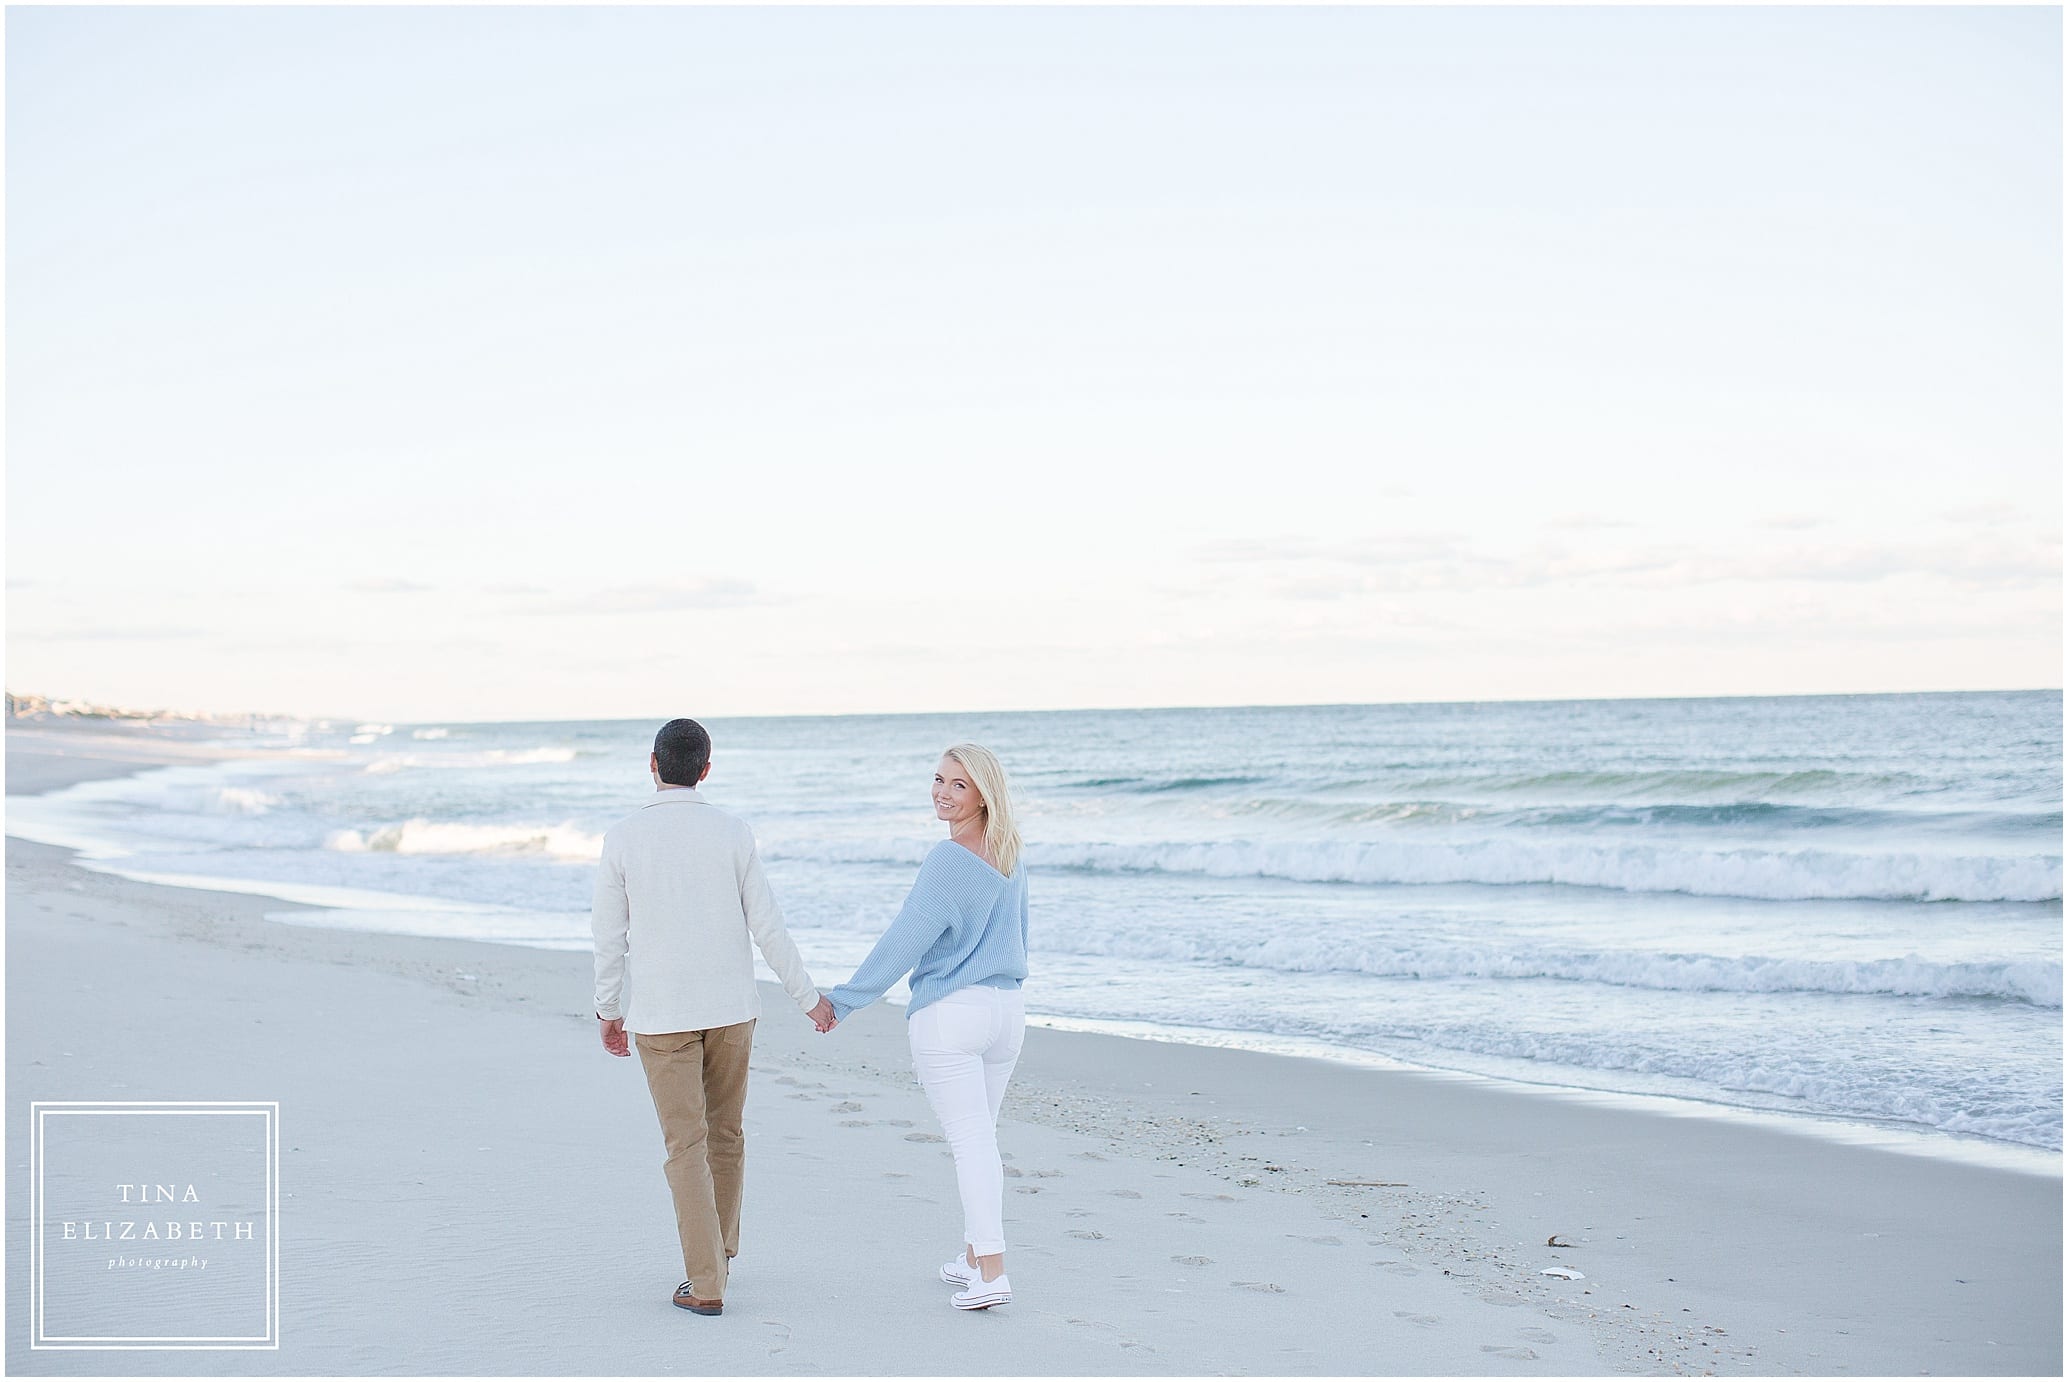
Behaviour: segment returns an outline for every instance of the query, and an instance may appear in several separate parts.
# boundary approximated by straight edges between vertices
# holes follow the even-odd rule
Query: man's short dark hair
[[[694,719],[680,718],[666,723],[656,735],[653,751],[657,758],[658,772],[662,783],[675,786],[694,787],[699,782],[710,759],[711,741],[707,731]]]

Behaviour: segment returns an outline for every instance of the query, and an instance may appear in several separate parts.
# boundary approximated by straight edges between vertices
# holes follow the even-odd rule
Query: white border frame
[[[31,1231],[30,1348],[35,1349],[112,1351],[152,1349],[175,1350],[279,1349],[280,1345],[279,1308],[279,1105],[277,1101],[160,1101],[32,1101],[31,1106]],[[44,1330],[44,1133],[47,1119],[58,1114],[136,1116],[258,1116],[264,1118],[267,1238],[265,1261],[265,1334],[255,1336],[47,1336]]]

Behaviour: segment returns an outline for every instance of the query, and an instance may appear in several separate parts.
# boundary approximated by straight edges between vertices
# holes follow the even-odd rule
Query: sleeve
[[[949,930],[957,916],[953,896],[936,861],[938,854],[929,856],[896,918],[848,982],[828,992],[837,1019],[845,1020],[849,1013],[879,1000],[889,987],[910,972],[936,940]]]
[[[789,936],[758,856],[758,850],[749,832],[745,845],[746,859],[740,875],[741,901],[755,945],[791,999],[807,1012],[817,1004],[820,995],[806,970],[798,950]]]
[[[604,1019],[622,1018],[622,993],[629,943],[629,910],[621,856],[607,836],[595,880],[591,915],[595,977],[595,1013]]]

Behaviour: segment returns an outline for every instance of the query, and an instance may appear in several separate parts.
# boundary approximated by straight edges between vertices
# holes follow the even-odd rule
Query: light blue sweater
[[[964,846],[944,839],[929,853],[901,910],[849,982],[825,993],[839,1019],[873,1002],[909,970],[911,977],[907,1017],[954,991],[974,985],[1017,990],[1027,974],[1027,888],[1024,861],[1009,880]]]

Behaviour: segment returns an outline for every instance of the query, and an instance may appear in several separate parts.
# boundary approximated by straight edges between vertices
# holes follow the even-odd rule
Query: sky
[[[1814,693],[2061,685],[2062,22],[2056,8],[11,9],[6,12],[7,688],[119,704],[407,721]]]

